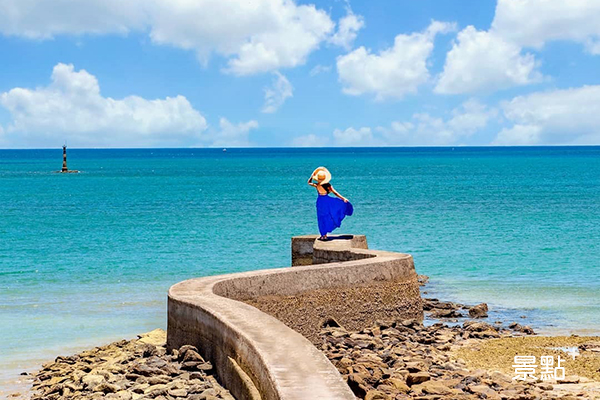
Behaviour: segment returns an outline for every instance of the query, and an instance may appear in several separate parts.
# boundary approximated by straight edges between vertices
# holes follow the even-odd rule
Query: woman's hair
[[[326,193],[331,193],[331,190],[332,188],[330,183],[326,183],[322,185],[321,186],[328,192]]]

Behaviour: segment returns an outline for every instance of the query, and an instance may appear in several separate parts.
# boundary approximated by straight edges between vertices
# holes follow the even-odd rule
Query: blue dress
[[[318,225],[321,236],[324,236],[328,233],[341,226],[341,223],[345,216],[349,216],[353,214],[353,206],[349,201],[347,203],[340,199],[335,197],[331,197],[327,195],[319,195],[316,202]]]

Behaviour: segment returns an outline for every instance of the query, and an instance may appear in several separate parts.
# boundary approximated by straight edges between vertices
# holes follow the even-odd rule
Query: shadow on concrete
[[[322,240],[323,241],[342,240],[350,240],[354,238],[354,235],[338,235],[334,236],[329,236],[328,235],[327,240]],[[320,240],[322,239],[318,239]]]

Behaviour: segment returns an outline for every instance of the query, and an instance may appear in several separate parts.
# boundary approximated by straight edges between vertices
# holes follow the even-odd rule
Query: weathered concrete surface
[[[292,266],[311,265],[323,262],[314,262],[313,257],[313,246],[319,235],[304,235],[302,236],[296,236],[292,238]],[[358,249],[368,249],[366,236],[362,235],[355,235],[341,234],[339,235],[331,235],[330,237],[331,241],[318,243],[331,243],[340,244],[346,247],[350,247]]]
[[[365,268],[364,264],[359,264],[359,269],[355,272],[350,269],[340,276],[348,281],[341,282],[331,277],[318,288],[305,284],[305,280],[297,280],[302,288],[296,288],[293,281],[285,284],[286,290],[276,290],[280,294],[253,295],[249,297],[243,293],[231,293],[230,297],[242,300],[285,323],[289,327],[301,333],[316,345],[320,344],[319,332],[324,324],[331,320],[350,330],[360,330],[361,327],[374,325],[378,321],[405,319],[423,320],[422,303],[412,257],[395,253],[368,250],[365,237],[361,235],[342,235],[325,242],[316,240],[316,236],[294,237],[292,241],[292,252],[300,246],[294,244],[300,242],[305,246],[307,239],[312,240],[312,256],[314,264],[335,263],[367,259],[376,263],[376,268]],[[364,273],[364,279],[352,280]],[[308,252],[306,247],[303,251],[305,257]]]
[[[388,282],[413,282],[417,285],[412,256],[405,254],[375,251],[364,248],[352,248],[353,239],[313,242],[313,256],[319,262],[339,261],[334,263],[257,271],[187,280],[171,287],[168,300],[168,348],[177,348],[184,344],[197,346],[202,355],[213,363],[222,382],[238,399],[251,399],[256,392],[248,383],[248,377],[264,399],[302,400],[307,399],[354,399],[353,393],[327,358],[304,337],[277,319],[243,302],[263,296],[291,296],[321,289],[363,286]]]

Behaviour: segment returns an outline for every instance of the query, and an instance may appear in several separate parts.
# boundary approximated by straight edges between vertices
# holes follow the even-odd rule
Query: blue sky
[[[58,147],[66,140],[73,147],[377,146],[600,144],[600,1],[525,0],[473,1],[443,0],[294,2],[281,0],[256,0],[248,3],[232,0],[84,0],[29,1],[5,0],[0,4],[0,148],[33,148]]]

